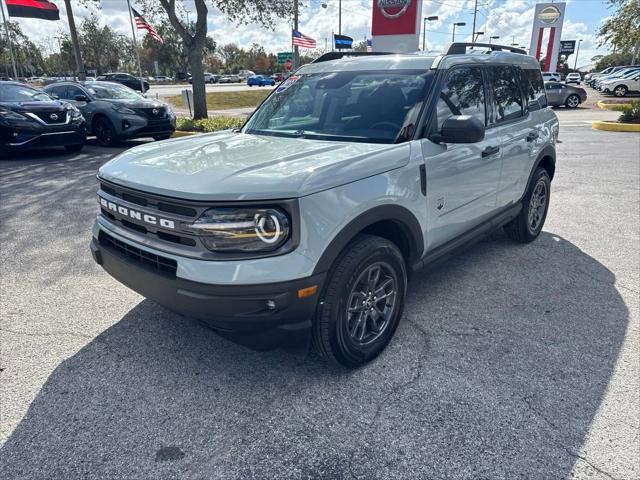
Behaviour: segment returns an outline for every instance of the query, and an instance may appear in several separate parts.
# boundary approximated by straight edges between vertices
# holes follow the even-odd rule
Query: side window
[[[55,86],[48,89],[48,93],[51,95],[55,95],[56,96],[60,99],[64,99],[68,98],[66,96],[67,86],[63,85],[58,85],[60,86]]]
[[[485,124],[485,99],[482,72],[479,67],[459,67],[451,70],[448,74],[441,88],[436,108],[436,132],[440,131],[445,120],[452,116],[463,115],[470,115],[476,117]]]
[[[493,110],[491,123],[499,123],[516,119],[523,116],[523,105],[520,87],[515,74],[515,70],[506,64],[505,66],[494,66],[489,68],[490,81],[493,94]]]
[[[75,97],[81,95],[86,97],[86,93],[80,88],[75,86],[69,86],[67,92],[67,96],[66,98],[70,100],[75,100]]]
[[[545,88],[542,76],[540,70],[534,69],[526,69],[522,70],[522,81],[528,106],[531,111],[546,107],[547,103]]]

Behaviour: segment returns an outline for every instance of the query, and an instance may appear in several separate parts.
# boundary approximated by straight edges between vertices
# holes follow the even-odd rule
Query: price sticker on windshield
[[[281,93],[287,89],[297,81],[297,80],[301,77],[293,75],[295,76],[291,76],[284,81],[276,90],[276,93]]]

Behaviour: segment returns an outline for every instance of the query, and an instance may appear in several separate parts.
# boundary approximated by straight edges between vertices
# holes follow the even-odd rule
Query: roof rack
[[[346,57],[374,56],[379,55],[389,55],[394,54],[389,52],[347,52],[333,51],[331,52],[327,52],[316,59],[311,63],[317,63],[339,59]]]
[[[487,48],[493,51],[509,51],[513,53],[522,54],[526,55],[526,51],[520,48],[494,44],[463,42],[454,42],[445,47],[443,54],[446,55],[462,55],[467,53],[467,47],[476,47]]]

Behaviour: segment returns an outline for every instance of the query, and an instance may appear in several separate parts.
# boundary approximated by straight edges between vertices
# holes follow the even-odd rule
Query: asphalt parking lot
[[[87,246],[96,209],[96,169],[122,149],[104,149],[91,145],[76,156],[54,151],[34,153],[0,163],[0,270],[1,288],[0,479],[328,478],[383,479],[433,478],[630,479],[640,478],[639,294],[640,290],[639,191],[640,135],[595,131],[587,123],[592,110],[580,109],[574,112],[559,111],[562,123],[550,212],[542,237],[529,246],[515,245],[499,231],[436,269],[419,273],[411,283],[404,318],[390,347],[368,367],[350,372],[329,368],[313,356],[303,357],[280,351],[257,353],[226,341],[194,321],[172,314],[114,281],[93,263]]]

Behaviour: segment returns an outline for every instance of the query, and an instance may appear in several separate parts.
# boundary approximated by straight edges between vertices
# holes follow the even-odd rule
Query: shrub
[[[245,117],[234,117],[218,116],[205,119],[196,120],[186,117],[178,117],[176,123],[176,129],[180,131],[199,132],[214,132],[222,130],[232,129],[241,127],[245,121]]]
[[[625,123],[640,123],[640,101],[632,101],[629,105],[625,105],[619,118],[619,121]]]

